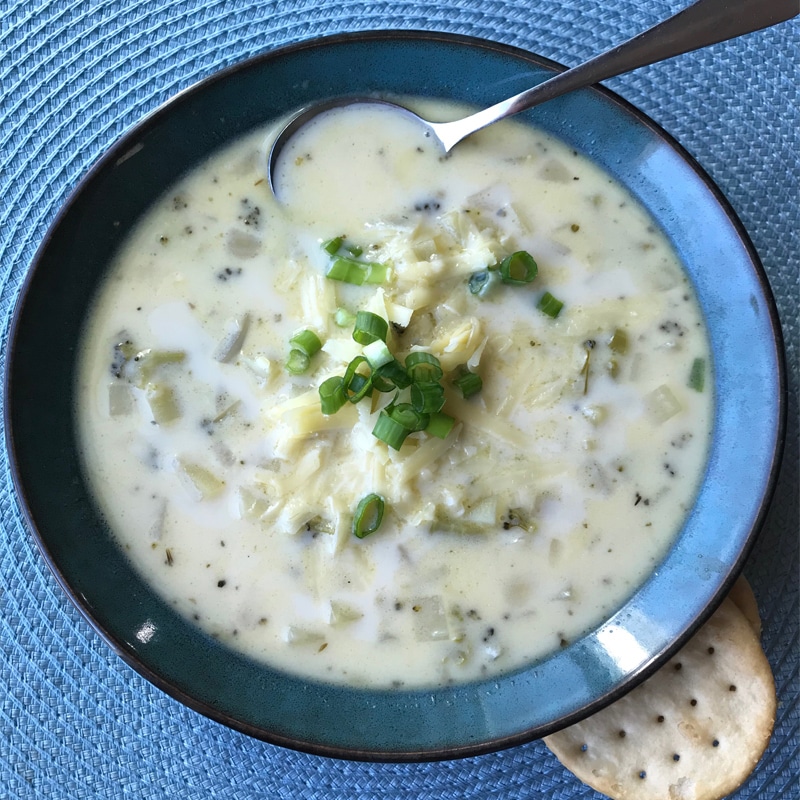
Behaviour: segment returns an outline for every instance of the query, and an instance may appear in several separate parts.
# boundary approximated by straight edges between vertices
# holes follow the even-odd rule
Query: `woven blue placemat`
[[[219,68],[263,50],[302,39],[347,30],[383,28],[434,29],[485,37],[526,48],[566,64],[575,64],[674,12],[683,4],[674,0],[415,0],[388,2],[297,0],[1,0],[0,15],[0,317],[3,347],[13,304],[36,247],[64,198],[93,160],[133,122],[178,91]],[[465,761],[420,765],[374,765],[339,762],[286,751],[243,736],[187,710],[142,679],[112,653],[66,599],[45,565],[18,514],[3,448],[0,461],[0,799],[13,798],[293,798],[507,799],[600,797],[565,772],[540,742]],[[772,512],[746,570],[764,615],[764,643],[779,690],[778,720],[770,747],[752,778],[734,797],[753,799],[800,797],[798,541],[798,186],[800,182],[798,93],[800,28],[795,22],[618,78],[608,84],[668,129],[708,170],[736,208],[763,259],[777,298],[786,338],[790,385],[789,429],[785,461]]]

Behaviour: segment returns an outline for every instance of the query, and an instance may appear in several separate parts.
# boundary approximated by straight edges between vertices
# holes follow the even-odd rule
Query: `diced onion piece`
[[[251,259],[257,255],[261,247],[261,243],[260,239],[253,235],[236,229],[230,229],[226,235],[225,246],[227,251],[232,255],[241,259]]]
[[[167,424],[179,418],[182,415],[173,391],[169,386],[162,384],[158,384],[148,383],[145,387],[145,396],[149,405],[153,420],[159,425]]]
[[[608,411],[606,407],[602,405],[590,405],[583,407],[582,412],[583,416],[593,425],[600,425],[608,418]]]
[[[245,314],[237,319],[230,320],[227,324],[225,334],[216,349],[213,356],[216,361],[223,363],[230,363],[240,352],[245,340],[249,327],[250,318],[249,314]]]
[[[299,646],[320,645],[324,642],[325,638],[324,634],[318,632],[295,626],[289,626],[285,633],[285,641],[290,645]]]
[[[414,633],[417,641],[433,641],[449,639],[449,631],[447,618],[441,596],[419,598],[413,601],[411,607],[414,614]]]
[[[350,624],[362,618],[364,614],[356,608],[345,603],[337,601],[330,601],[330,611],[329,624],[333,626],[340,626]]]
[[[674,416],[682,410],[682,406],[668,385],[663,384],[644,397],[645,405],[652,419],[658,423],[662,423]]]
[[[108,407],[109,415],[113,417],[129,415],[133,409],[133,400],[130,389],[126,384],[114,382],[108,385]]]
[[[158,369],[163,366],[179,364],[184,362],[187,354],[183,351],[161,350],[149,348],[137,353],[133,358],[135,384],[141,388],[146,386],[151,380]]]
[[[225,482],[203,467],[199,465],[179,459],[178,464],[179,474],[183,482],[198,499],[205,500],[212,499],[221,494],[225,487]]]
[[[258,520],[266,513],[269,508],[269,501],[260,493],[244,487],[240,487],[237,494],[238,507],[238,511],[241,518],[252,520]]]
[[[688,387],[698,392],[703,392],[705,381],[705,359],[701,358],[695,358],[692,364],[687,384]]]

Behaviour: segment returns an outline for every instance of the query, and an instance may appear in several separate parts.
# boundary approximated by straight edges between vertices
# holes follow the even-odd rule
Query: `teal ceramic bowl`
[[[275,744],[324,755],[355,759],[410,761],[469,756],[525,742],[572,723],[614,700],[654,671],[712,612],[738,574],[761,525],[775,480],[783,432],[785,387],[780,333],[772,297],[758,258],[739,221],[708,177],[676,142],[622,99],[603,89],[584,90],[555,100],[522,117],[558,136],[602,166],[640,200],[671,240],[695,285],[710,332],[717,403],[708,469],[677,541],[652,575],[610,619],[554,655],[492,680],[429,690],[363,690],[302,680],[240,656],[193,627],[157,597],[120,552],[92,502],[77,453],[73,401],[76,346],[91,297],[127,231],[172,181],[228,140],[319,98],[376,91],[450,99],[483,106],[522,90],[562,68],[518,49],[468,38],[431,33],[377,32],[333,37],[269,52],[220,72],[177,96],[133,128],[96,163],[65,205],[40,247],[21,293],[13,322],[6,372],[6,428],[19,502],[44,557],[68,595],[100,634],[130,666],[180,702],[224,724]],[[152,635],[136,637],[144,625]]]

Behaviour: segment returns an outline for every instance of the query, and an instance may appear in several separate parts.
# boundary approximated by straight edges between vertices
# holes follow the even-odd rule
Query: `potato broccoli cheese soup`
[[[502,122],[470,138],[445,157],[412,121],[376,105],[327,113],[298,135],[283,154],[277,202],[269,190],[264,170],[266,129],[235,142],[186,175],[152,207],[126,241],[96,298],[82,341],[77,415],[85,468],[99,507],[122,549],[160,595],[212,637],[277,668],[324,681],[379,687],[434,685],[471,680],[515,669],[569,643],[613,613],[645,581],[678,533],[704,472],[713,412],[709,352],[702,316],[690,283],[661,232],[625,189],[568,146],[521,123]],[[456,115],[452,107],[418,103],[430,115]]]

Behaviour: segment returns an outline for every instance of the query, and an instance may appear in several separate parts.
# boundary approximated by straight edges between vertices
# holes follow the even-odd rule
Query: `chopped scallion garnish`
[[[401,389],[407,388],[411,383],[411,379],[406,371],[397,359],[393,359],[377,369],[375,373],[375,386],[381,391],[386,392],[391,391],[396,388]]]
[[[293,375],[299,375],[304,373],[309,369],[310,363],[310,357],[305,353],[300,350],[294,349],[290,353],[285,365],[287,371]]]
[[[480,391],[482,387],[482,380],[479,375],[470,371],[466,366],[462,365],[459,369],[453,383],[456,387],[460,389],[464,398],[467,399]]]
[[[365,282],[366,275],[364,267],[360,263],[348,258],[341,256],[337,256],[332,261],[325,276],[331,279],[355,285],[361,285]]]
[[[557,318],[563,307],[563,302],[554,297],[550,292],[545,292],[539,301],[537,307],[544,313],[552,318]]]
[[[356,317],[355,315],[344,308],[338,307],[334,315],[334,321],[337,326],[343,328],[353,325]]]
[[[325,380],[319,387],[319,392],[321,404],[321,410],[323,414],[328,415],[334,414],[345,404],[346,400],[344,389],[344,382],[342,377],[335,376]]]
[[[360,401],[363,397],[368,395],[371,389],[371,368],[366,357],[359,355],[354,358],[348,365],[343,378],[343,389],[346,399],[353,403]],[[364,375],[357,372],[358,367],[365,364],[370,371],[370,375]]]
[[[352,533],[358,538],[363,538],[372,533],[378,530],[382,522],[385,509],[385,500],[379,495],[374,493],[370,493],[363,498],[359,503],[354,514]]]
[[[429,414],[440,411],[444,405],[445,399],[443,386],[438,381],[426,381],[424,382],[416,382],[411,385],[411,404],[416,411]]]
[[[322,344],[319,338],[313,331],[307,329],[294,334],[289,341],[290,345],[293,350],[298,350],[310,357],[317,353],[321,349]]]
[[[350,402],[354,404],[360,401],[363,397],[372,395],[372,377],[368,378],[360,373],[355,373],[350,380],[346,388],[346,397]]]
[[[393,403],[384,410],[393,420],[401,425],[410,432],[424,430],[427,426],[429,422],[429,415],[418,411],[409,403]]]
[[[424,432],[442,439],[447,438],[455,424],[455,419],[447,414],[442,412],[435,412],[430,415],[429,423]]]
[[[413,352],[408,354],[405,360],[405,366],[409,376],[413,382],[430,381],[435,381],[441,379],[443,372],[439,359],[427,352]]]
[[[388,322],[378,315],[368,311],[360,310],[356,314],[353,333],[353,339],[360,344],[367,345],[378,340],[385,342],[388,334]]]
[[[365,264],[366,269],[365,282],[369,284],[381,284],[386,280],[387,272],[387,267],[385,264],[378,262],[369,262]]]
[[[486,293],[492,282],[492,273],[488,270],[484,270],[472,274],[468,281],[468,289],[471,294],[479,296],[482,296]]]
[[[405,427],[398,421],[394,419],[383,409],[379,415],[372,432],[374,436],[396,450],[400,450],[403,443],[411,431]]]
[[[331,239],[327,241],[322,243],[322,249],[330,255],[332,256],[336,254],[340,249],[342,245],[343,241],[343,236],[339,236]]]
[[[532,256],[527,251],[518,251],[503,259],[500,263],[499,270],[502,281],[507,284],[516,285],[524,285],[534,280],[538,273],[538,267]]]
[[[394,357],[383,340],[378,339],[366,345],[363,350],[363,355],[368,361],[373,371],[377,370],[386,364],[394,360]]]

